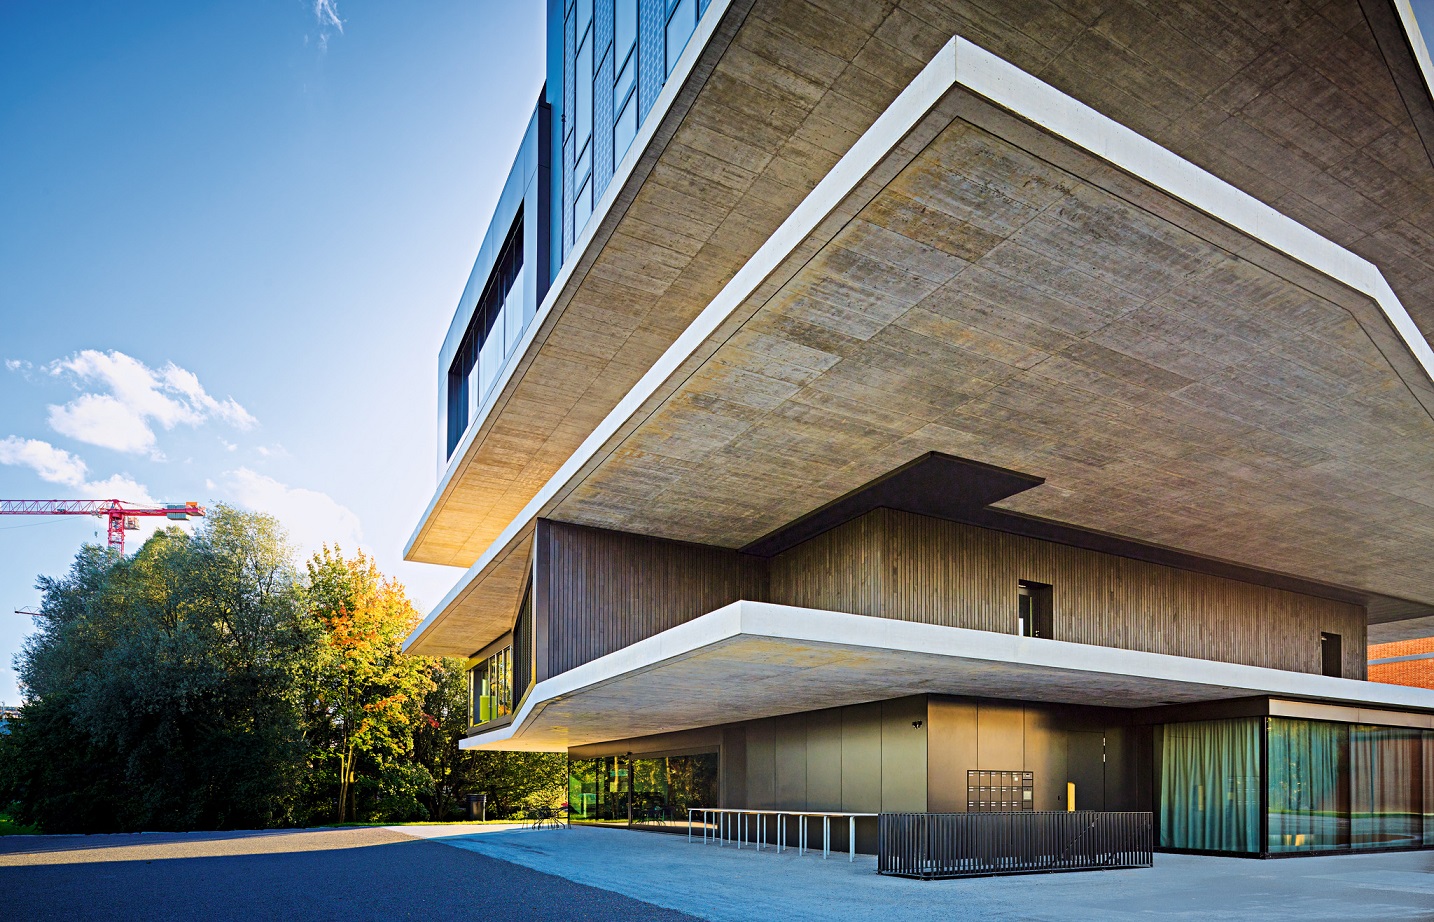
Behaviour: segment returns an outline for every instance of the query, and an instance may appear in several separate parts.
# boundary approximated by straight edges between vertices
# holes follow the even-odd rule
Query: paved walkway
[[[555,920],[682,920],[682,914],[475,853],[449,848],[399,831],[365,828],[226,833],[0,837],[0,919],[12,922],[35,920],[241,920],[245,922],[264,920],[482,920],[488,922]]]
[[[1179,920],[1259,922],[1335,920],[1434,920],[1434,851],[1270,860],[1157,855],[1153,869],[926,882],[877,876],[874,858],[816,857],[688,844],[684,836],[579,827],[547,831],[508,830],[449,836],[441,827],[405,827],[406,834],[430,836],[446,844],[712,920],[870,920],[874,922],[937,920]]]

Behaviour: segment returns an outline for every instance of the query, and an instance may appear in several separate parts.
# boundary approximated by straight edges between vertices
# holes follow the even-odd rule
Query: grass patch
[[[6,813],[0,812],[0,836],[11,835],[40,835],[40,828],[33,826],[20,824]]]

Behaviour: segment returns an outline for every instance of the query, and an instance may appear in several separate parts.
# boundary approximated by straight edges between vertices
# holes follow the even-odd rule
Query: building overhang
[[[1396,600],[1378,615],[1392,620],[1430,613],[1434,578],[1423,557],[1434,525],[1434,491],[1427,460],[1434,455],[1434,353],[1375,265],[1175,154],[973,44],[954,38],[873,124],[544,485],[466,573],[455,592],[487,579],[492,565],[540,517],[731,548],[748,545],[926,452],[939,450],[1045,480],[997,506],[1009,511]],[[996,191],[964,221],[992,240],[1024,201],[1060,184],[1075,218],[1051,217],[1042,253],[1010,245],[1031,261],[981,267],[989,284],[1010,286],[1006,303],[914,305],[942,285],[963,296],[947,276],[985,258],[938,239],[962,202],[939,199],[967,179]],[[1174,299],[1130,294],[1141,272],[1192,284]],[[1020,311],[1023,297],[1069,315],[1042,325]],[[970,160],[945,164],[954,137]],[[912,199],[918,181],[927,182],[933,201]],[[1084,251],[1082,266],[1060,263],[1066,251]],[[448,617],[442,605],[418,635]],[[1080,315],[1092,328],[1058,329]]]
[[[1196,659],[742,600],[536,684],[509,725],[463,739],[461,748],[544,751],[911,695],[936,694],[1126,708],[1190,704],[1263,696],[1344,707],[1347,714],[1374,710],[1407,712],[1402,722],[1434,727],[1434,691]]]

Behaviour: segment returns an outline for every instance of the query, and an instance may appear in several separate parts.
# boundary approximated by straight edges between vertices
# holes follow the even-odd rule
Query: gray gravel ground
[[[465,850],[451,848],[392,830],[370,828],[234,833],[0,837],[0,918],[12,922],[35,920],[295,920],[483,920],[679,920],[691,917],[630,898]]]

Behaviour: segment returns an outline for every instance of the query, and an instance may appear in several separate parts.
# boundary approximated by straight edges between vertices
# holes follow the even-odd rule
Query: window
[[[666,30],[666,74],[670,76],[696,25],[696,0],[669,0],[670,12]]]
[[[637,101],[635,93],[631,93],[615,120],[614,131],[614,163],[620,163],[635,137],[637,128]]]
[[[619,68],[625,63],[636,40],[638,12],[638,0],[616,0],[614,15],[615,23],[614,61]]]
[[[469,671],[471,704],[470,725],[478,725],[512,713],[513,702],[513,647],[509,644],[478,663]]]
[[[1336,677],[1342,677],[1342,635],[1322,632],[1320,637],[1322,675]]]
[[[1053,639],[1053,589],[1050,585],[1021,579],[1018,583],[1018,619],[1017,632],[1020,636]]]
[[[686,820],[689,807],[716,807],[719,803],[719,755],[712,752],[682,755],[611,756],[569,761],[569,799],[571,820],[577,822],[634,825],[667,823]]]
[[[452,455],[468,426],[491,391],[507,358],[528,318],[523,305],[523,217],[520,210],[495,262],[483,293],[479,298],[449,370],[447,394],[447,456]]]

